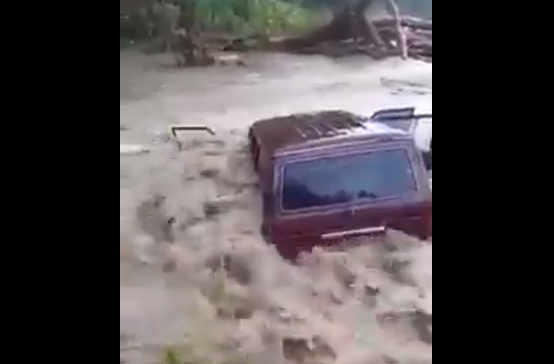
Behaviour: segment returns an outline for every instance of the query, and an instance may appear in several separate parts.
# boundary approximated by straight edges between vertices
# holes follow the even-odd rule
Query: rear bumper
[[[329,249],[341,249],[347,246],[357,246],[382,241],[386,233],[385,229],[380,230],[370,231],[349,236],[345,238],[339,234],[314,235],[314,236],[265,237],[269,244],[274,246],[279,254],[284,258],[293,261],[297,259],[300,253],[304,252],[308,253],[317,247]],[[427,240],[431,238],[430,236],[416,236],[412,234],[407,234],[422,240]]]
[[[282,237],[271,239],[270,244],[274,246],[281,256],[286,259],[295,260],[301,252],[310,252],[317,247],[331,249],[345,244],[352,245],[364,244],[376,240],[385,236],[385,230],[363,233],[350,236],[347,238],[337,234],[329,234],[313,236],[291,237]]]

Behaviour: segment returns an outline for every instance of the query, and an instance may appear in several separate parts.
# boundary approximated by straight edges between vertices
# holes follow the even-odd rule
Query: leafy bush
[[[240,35],[269,35],[277,33],[302,31],[313,25],[316,18],[316,12],[306,9],[298,2],[294,0],[174,0],[169,2],[178,5],[188,4],[194,7],[195,19],[202,29],[208,32],[222,32]],[[129,0],[125,3],[120,0],[120,14],[125,7],[125,13],[131,15],[126,17],[120,17],[120,37],[143,38],[147,32],[145,30],[152,24],[159,23],[159,19],[151,18],[161,16],[153,11],[154,5],[149,13],[145,11],[145,1]]]
[[[432,0],[395,0],[402,14],[431,19],[432,17]],[[329,9],[336,8],[346,3],[355,3],[357,0],[304,0],[303,4],[311,8],[327,8]],[[385,1],[383,0],[375,0],[375,7],[384,7]]]
[[[268,34],[299,30],[304,29],[312,24],[314,20],[314,13],[304,8],[297,3],[282,1],[284,0],[197,0],[195,9],[196,17],[202,27],[208,30],[240,33],[268,35]]]

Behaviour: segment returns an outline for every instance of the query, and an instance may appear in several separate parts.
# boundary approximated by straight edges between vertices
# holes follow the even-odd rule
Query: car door
[[[431,151],[432,131],[432,118],[421,118],[416,121],[415,127],[413,133],[416,145],[421,151],[427,152]]]

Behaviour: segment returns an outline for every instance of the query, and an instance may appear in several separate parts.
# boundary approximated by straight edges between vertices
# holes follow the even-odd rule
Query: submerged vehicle
[[[379,110],[370,117],[370,120],[386,124],[394,128],[402,130],[412,135],[419,150],[421,151],[427,170],[432,170],[432,113],[417,113],[415,107],[408,107],[406,108],[395,108]]]
[[[422,239],[432,237],[432,194],[424,161],[412,134],[378,121],[343,111],[324,111],[310,114],[296,114],[257,121],[249,129],[249,149],[254,169],[258,177],[263,206],[262,234],[267,241],[275,246],[282,255],[294,258],[299,252],[309,250],[315,246],[330,246],[351,238],[380,235],[388,229],[399,230]]]

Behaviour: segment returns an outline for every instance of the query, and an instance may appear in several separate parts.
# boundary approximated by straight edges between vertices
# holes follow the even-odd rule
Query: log
[[[417,29],[429,31],[432,31],[432,21],[425,20],[417,18],[411,17],[402,17],[401,15],[400,20],[402,26],[413,29]],[[376,27],[384,27],[393,25],[395,20],[392,18],[383,18],[372,21]]]

